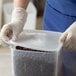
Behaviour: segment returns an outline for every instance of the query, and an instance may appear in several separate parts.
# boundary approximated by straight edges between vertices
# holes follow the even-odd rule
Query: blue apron
[[[43,30],[47,30],[51,31],[49,30],[53,31],[64,32],[75,20],[76,22],[76,12],[75,13],[76,10],[76,9],[74,9],[76,8],[76,5],[75,5],[75,8],[72,7],[70,6],[66,7],[68,6],[66,5],[65,1],[70,1],[68,0],[47,0],[46,2],[44,14],[43,23]],[[66,50],[64,51],[63,52],[63,59],[62,57],[63,63],[62,68],[63,72],[63,76],[76,76],[76,51],[72,51]],[[59,3],[58,5],[54,4],[53,5],[53,1],[57,2],[55,1],[59,2],[57,1],[63,1],[62,4],[66,6],[65,7],[63,10],[62,7],[60,7]],[[70,8],[72,11],[68,10],[69,8],[68,7],[70,7]],[[73,8],[75,11],[71,9]],[[76,2],[75,0],[72,1],[75,1]],[[63,11],[64,10],[66,11]]]

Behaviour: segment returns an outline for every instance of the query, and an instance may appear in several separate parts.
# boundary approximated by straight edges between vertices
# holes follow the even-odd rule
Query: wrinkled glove
[[[3,41],[7,41],[11,39],[14,40],[16,40],[21,32],[23,31],[23,28],[27,18],[27,14],[24,8],[22,8],[18,7],[20,8],[15,8],[12,14],[12,18],[10,23],[4,25],[1,31],[0,37],[2,37],[0,39]]]
[[[63,47],[69,50],[76,50],[76,22],[74,22],[62,35],[60,38],[60,42],[62,43]]]

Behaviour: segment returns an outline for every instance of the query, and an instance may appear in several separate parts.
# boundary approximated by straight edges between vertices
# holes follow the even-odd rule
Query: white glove
[[[76,22],[74,22],[62,35],[60,38],[60,42],[61,42],[64,48],[71,50],[76,50]]]
[[[2,41],[6,41],[11,40],[9,39],[16,40],[17,39],[19,34],[23,31],[23,28],[27,18],[27,14],[24,8],[22,8],[18,7],[20,8],[15,8],[12,14],[12,18],[10,23],[4,25],[1,31],[1,35],[0,36]]]

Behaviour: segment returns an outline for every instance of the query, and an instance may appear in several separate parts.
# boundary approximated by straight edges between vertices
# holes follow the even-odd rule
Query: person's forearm
[[[15,9],[17,7],[25,8],[26,9],[28,4],[30,0],[12,0],[14,1],[14,5]]]

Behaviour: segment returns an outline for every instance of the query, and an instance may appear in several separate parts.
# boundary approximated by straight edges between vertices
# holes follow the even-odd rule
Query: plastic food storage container
[[[59,76],[61,69],[61,45],[59,43],[59,38],[61,35],[61,33],[57,32],[47,31],[33,30],[35,31],[29,30],[25,31],[23,31],[20,35],[18,39],[19,40],[17,40],[14,42],[11,41],[12,46],[13,45],[11,49],[12,49],[13,66],[13,72],[14,76]]]

